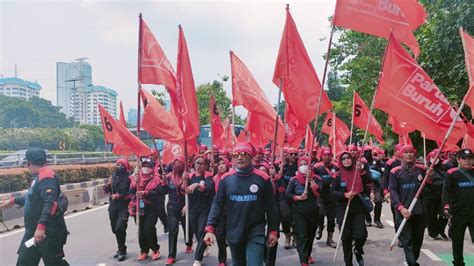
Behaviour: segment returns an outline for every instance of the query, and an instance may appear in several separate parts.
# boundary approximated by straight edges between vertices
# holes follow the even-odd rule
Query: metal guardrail
[[[101,163],[114,162],[121,157],[109,152],[78,152],[76,153],[48,153],[47,157],[48,159],[48,164],[52,165],[69,164],[73,163],[76,164]],[[0,153],[0,169],[10,168],[17,167],[22,167],[26,165],[24,153],[10,154]],[[136,159],[133,157],[128,159],[134,161]]]

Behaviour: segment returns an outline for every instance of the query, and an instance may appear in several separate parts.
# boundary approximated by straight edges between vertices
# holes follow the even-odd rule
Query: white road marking
[[[97,264],[95,265],[97,266],[106,266],[106,263],[99,263]]]
[[[394,227],[394,225],[393,221],[389,220],[385,220],[388,225],[392,227]]]
[[[438,257],[438,256],[428,249],[421,249],[422,252],[432,260],[435,261],[442,261],[442,259]]]
[[[108,207],[108,205],[103,205],[105,206],[95,207],[91,209],[78,212],[73,214],[67,215],[65,217],[66,220],[81,215],[89,213],[100,210],[104,208]],[[23,228],[21,228],[7,233],[1,234],[0,233],[0,238],[4,238],[18,233],[24,232],[26,230]]]

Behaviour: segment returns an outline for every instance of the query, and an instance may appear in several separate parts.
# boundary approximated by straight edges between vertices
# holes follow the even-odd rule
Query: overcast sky
[[[93,83],[115,89],[119,93],[118,100],[124,101],[125,113],[130,108],[136,108],[137,73],[138,14],[142,12],[145,20],[155,35],[171,62],[175,67],[177,50],[178,24],[182,25],[188,45],[196,86],[219,78],[218,74],[230,75],[229,50],[233,50],[250,69],[273,105],[277,102],[277,88],[271,82],[275,63],[285,19],[285,3],[290,2],[290,9],[317,73],[322,81],[324,63],[322,56],[326,51],[330,28],[328,18],[334,12],[335,0],[305,1],[234,1],[230,2],[220,1],[145,1],[133,0],[111,1],[10,1],[0,0],[0,73],[5,77],[14,75],[14,65],[18,64],[18,77],[39,82],[42,87],[41,96],[56,104],[56,62],[72,62],[75,58],[88,57],[92,68]],[[231,98],[231,85],[229,80],[225,85],[228,94]]]

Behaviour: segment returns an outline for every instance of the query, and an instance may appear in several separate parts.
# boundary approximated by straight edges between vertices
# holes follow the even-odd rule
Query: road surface
[[[116,250],[115,238],[110,229],[107,211],[107,204],[93,209],[68,215],[66,221],[70,234],[65,248],[66,258],[71,265],[88,265],[106,266],[113,265],[164,265],[168,254],[168,245],[167,234],[163,234],[163,227],[159,221],[157,225],[159,243],[161,247],[162,258],[157,261],[138,262],[136,258],[139,250],[136,234],[136,227],[132,219],[129,220],[127,234],[128,258],[123,262],[118,262],[112,257]],[[388,246],[394,234],[393,222],[388,205],[384,203],[382,221],[385,226],[384,230],[373,227],[368,228],[369,236],[365,246],[365,259],[366,265],[403,265],[404,258],[403,251],[399,248],[389,251]],[[419,261],[420,265],[450,265],[451,257],[451,241],[434,241],[429,239],[426,234]],[[16,251],[23,234],[22,228],[17,230],[0,234],[0,265],[4,266],[15,265],[17,256]],[[342,265],[344,260],[341,247],[336,261],[332,260],[335,249],[325,246],[325,234],[322,240],[314,242],[312,257],[316,260],[316,265]],[[296,249],[286,250],[282,248],[284,236],[279,241],[277,265],[299,265]],[[176,265],[192,265],[193,259],[193,254],[185,254],[182,232],[180,232]],[[466,265],[474,265],[474,245],[471,243],[469,233],[465,234],[464,251]],[[217,247],[211,247],[211,255],[203,260],[203,265],[217,265]],[[230,263],[230,251],[228,262]]]

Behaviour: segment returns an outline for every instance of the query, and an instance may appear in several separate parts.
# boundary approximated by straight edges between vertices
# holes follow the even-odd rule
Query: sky
[[[289,3],[291,12],[315,69],[321,81],[325,62],[322,57],[326,53],[330,31],[330,23],[328,19],[333,13],[336,0],[288,1],[144,1],[139,0],[103,1],[95,0],[71,1],[44,1],[0,0],[0,76],[13,77],[16,63],[18,71],[18,77],[39,82],[42,88],[40,95],[56,104],[56,62],[73,62],[75,58],[87,57],[92,67],[92,80],[95,85],[102,85],[117,91],[127,113],[130,108],[136,108],[137,100],[137,61],[138,39],[138,16],[140,12],[165,52],[171,63],[176,67],[178,24],[182,24],[187,42],[196,86],[220,79],[219,75],[231,76],[229,50],[233,50],[252,72],[272,104],[277,104],[278,88],[271,82],[285,19],[285,4]],[[231,98],[231,84],[229,80],[223,85]],[[243,108],[237,108],[237,114],[245,115]],[[150,86],[146,89],[163,89],[158,86]]]

